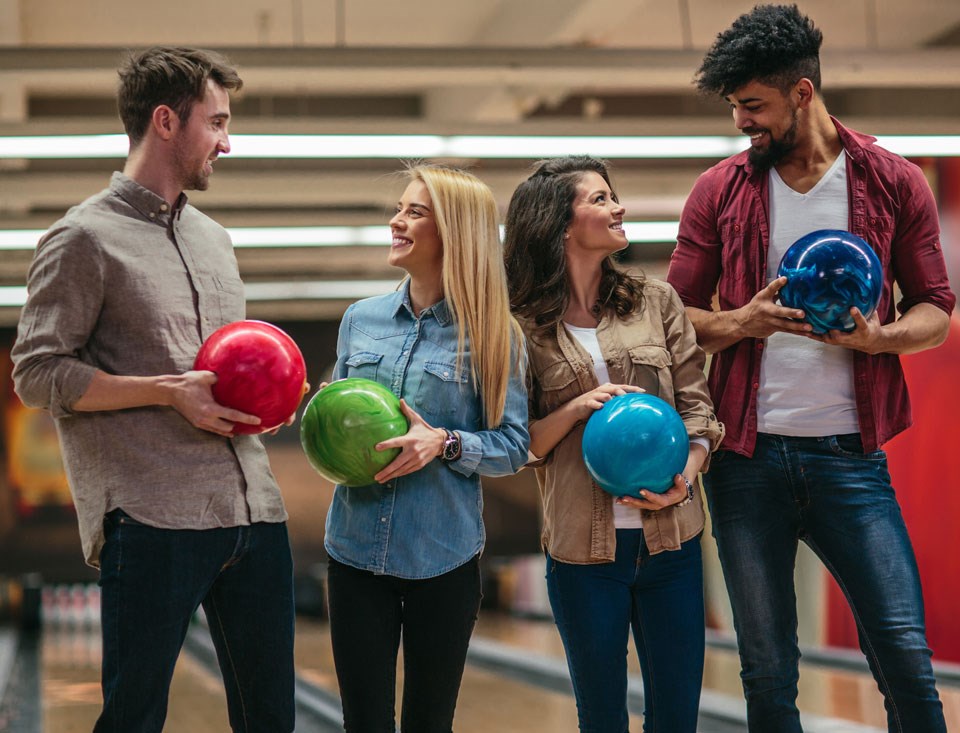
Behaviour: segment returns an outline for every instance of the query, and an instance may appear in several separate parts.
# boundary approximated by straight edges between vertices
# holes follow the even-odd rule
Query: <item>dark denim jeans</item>
[[[480,607],[481,584],[477,557],[449,572],[433,578],[410,580],[369,572],[329,559],[328,586],[331,640],[343,707],[345,731],[349,733],[395,733],[396,662],[402,634],[404,672],[401,729],[405,733],[450,733],[470,639]]]
[[[160,733],[165,722],[170,682],[191,618],[201,603],[205,611],[225,685],[231,729],[238,733],[290,733],[294,728],[294,700],[292,559],[285,523],[202,530],[157,529],[139,523],[117,510],[105,517],[106,542],[100,557],[101,612],[103,639],[103,709],[94,733]]]
[[[616,553],[615,562],[586,565],[569,564],[547,557],[547,583],[550,602],[566,653],[576,698],[580,729],[584,733],[624,733],[628,732],[627,689],[627,645],[632,628],[643,676],[645,705],[643,730],[647,733],[694,733],[696,729],[704,659],[704,628],[703,573],[699,536],[684,543],[679,551],[665,551],[651,557],[646,549],[642,529],[620,529],[616,531]]]
[[[824,563],[846,595],[858,626],[861,646],[884,698],[890,731],[946,731],[942,709],[935,686],[925,634],[923,600],[915,558],[891,483],[884,451],[864,454],[858,434],[807,438],[759,434],[752,460],[725,450],[714,455],[705,486],[738,638],[750,731],[801,731],[796,704],[799,658],[794,570],[798,539],[805,541]]]

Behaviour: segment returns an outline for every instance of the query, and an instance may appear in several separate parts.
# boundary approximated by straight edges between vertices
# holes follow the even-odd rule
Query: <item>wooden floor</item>
[[[95,626],[77,625],[46,629],[42,643],[42,682],[44,733],[89,733],[100,710],[100,638]],[[571,696],[504,679],[493,673],[467,665],[457,711],[457,733],[549,731],[575,733],[577,729],[575,705]],[[866,675],[804,667],[801,677],[800,707],[803,711],[882,727],[886,726],[881,698],[872,679]],[[166,731],[199,733],[229,730],[222,685],[218,675],[210,673],[185,654],[175,670]],[[514,647],[563,659],[562,647],[552,623],[482,613],[475,636],[504,642]],[[322,622],[298,619],[296,659],[299,674],[324,688],[336,691],[327,624]],[[705,688],[740,698],[738,662],[734,653],[710,650],[707,655]],[[960,730],[960,689],[940,689],[950,730]],[[630,651],[629,662],[632,673],[640,674],[634,651]],[[630,730],[641,731],[641,719],[632,717]]]

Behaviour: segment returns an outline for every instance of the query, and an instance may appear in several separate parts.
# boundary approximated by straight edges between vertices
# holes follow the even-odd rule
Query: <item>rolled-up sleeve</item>
[[[671,368],[676,409],[681,416],[690,438],[705,438],[710,442],[711,452],[717,449],[724,436],[724,426],[716,419],[704,372],[705,354],[697,343],[695,330],[686,315],[678,294],[670,288],[668,305],[663,310],[666,344],[672,355]]]
[[[700,176],[686,201],[681,216],[676,247],[672,253],[666,279],[677,292],[684,305],[705,310],[712,310],[712,297],[721,273],[721,240],[717,228],[712,179],[709,171]]]
[[[907,166],[900,186],[901,214],[897,221],[897,228],[891,256],[895,278],[903,296],[897,307],[902,314],[920,302],[929,303],[950,314],[955,307],[956,298],[949,285],[940,237],[938,214],[933,195],[920,169],[915,166]]]
[[[97,368],[81,359],[96,325],[103,298],[102,262],[93,234],[78,228],[53,228],[41,239],[29,270],[27,282],[28,296],[19,321],[17,338],[11,354],[14,365],[13,376],[15,391],[25,404],[50,410],[56,418],[71,414],[73,406],[85,392]]]

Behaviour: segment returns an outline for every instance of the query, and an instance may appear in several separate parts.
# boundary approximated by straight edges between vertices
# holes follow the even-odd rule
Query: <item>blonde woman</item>
[[[325,545],[329,555],[328,590],[332,642],[347,732],[394,731],[397,652],[403,638],[404,678],[401,730],[450,732],[468,645],[481,600],[478,558],[484,543],[480,477],[513,474],[526,463],[528,446],[526,393],[520,362],[522,335],[510,312],[495,203],[489,188],[469,173],[426,164],[408,169],[409,182],[390,221],[392,242],[388,261],[410,275],[396,293],[359,301],[346,310],[340,329],[334,378],[365,377],[382,383],[396,394],[411,425],[406,435],[380,443],[378,449],[400,448],[402,453],[376,476],[376,484],[357,488],[337,487],[327,519]]]

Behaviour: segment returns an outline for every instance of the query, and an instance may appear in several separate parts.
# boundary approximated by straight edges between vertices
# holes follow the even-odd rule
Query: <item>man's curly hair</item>
[[[785,92],[801,78],[809,78],[819,93],[821,81],[820,74],[819,51],[822,41],[822,33],[808,16],[803,15],[796,5],[758,5],[750,12],[742,15],[725,31],[719,34],[714,44],[707,53],[695,77],[695,82],[700,93],[726,96],[754,80]]]

